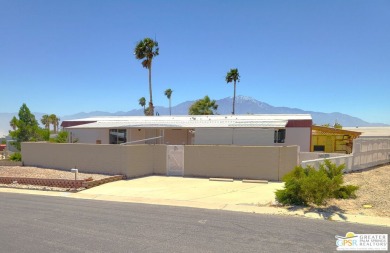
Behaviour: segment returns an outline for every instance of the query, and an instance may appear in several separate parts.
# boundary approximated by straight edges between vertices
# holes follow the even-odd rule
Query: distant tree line
[[[47,115],[43,115],[40,122],[44,125],[44,129],[40,127],[35,117],[25,103],[23,103],[18,112],[18,117],[14,116],[10,121],[10,125],[12,129],[9,133],[13,140],[14,140],[13,145],[20,151],[22,142],[40,141],[63,142],[67,142],[67,132],[58,132],[60,119],[55,114]],[[55,138],[50,139],[50,125],[53,125],[53,133],[57,134]]]
[[[48,129],[44,129],[40,128],[37,121],[34,116],[30,111],[26,104],[23,104],[20,108],[17,119],[14,115],[10,122],[10,125],[14,131],[10,131],[10,135],[14,141],[14,146],[19,150],[21,150],[21,143],[29,141],[48,141],[50,137],[50,132]]]

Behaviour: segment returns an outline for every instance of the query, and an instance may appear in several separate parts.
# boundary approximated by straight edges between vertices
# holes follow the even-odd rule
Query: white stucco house
[[[300,151],[309,153],[311,144],[311,133],[312,119],[310,114],[268,114],[266,115],[222,115],[194,116],[190,115],[182,116],[128,116],[106,117],[96,117],[63,121],[61,125],[65,131],[69,132],[69,142],[108,144],[158,144],[181,145],[228,145],[263,146],[279,146],[296,145],[300,146]]]

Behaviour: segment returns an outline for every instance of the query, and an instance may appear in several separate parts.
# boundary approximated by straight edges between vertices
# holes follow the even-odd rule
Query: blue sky
[[[230,0],[218,1],[109,1],[97,0],[41,1],[0,0],[0,85],[1,91],[0,112],[17,112],[22,103],[26,103],[32,111],[66,115],[99,110],[113,112],[139,108],[138,99],[143,96],[148,97],[148,73],[134,57],[133,51],[137,42],[146,37],[156,38],[160,47],[160,54],[153,62],[152,76],[154,105],[168,106],[168,102],[163,93],[166,88],[173,89],[172,104],[200,98],[207,94],[215,100],[233,95],[232,84],[226,84],[224,77],[230,68],[238,68],[241,75],[241,81],[237,87],[237,94],[250,96],[275,106],[285,106],[324,112],[342,112],[372,122],[390,123],[390,1],[234,1]]]

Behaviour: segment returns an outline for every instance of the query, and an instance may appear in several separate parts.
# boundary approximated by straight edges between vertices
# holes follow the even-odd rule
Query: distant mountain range
[[[331,113],[327,113],[307,111],[301,109],[285,107],[276,107],[247,96],[236,96],[236,114],[311,114],[314,124],[320,125],[328,123],[332,125],[336,122],[346,127],[382,126],[389,126],[382,123],[369,123],[359,118],[337,112]],[[99,111],[95,111],[87,113],[83,112],[71,115],[60,116],[61,120],[66,120],[99,116],[135,116],[143,115],[143,109],[141,108],[126,112],[120,111],[114,113]],[[0,137],[7,134],[10,128],[9,123],[13,116],[18,114],[16,113],[0,113]],[[232,104],[232,97],[229,97],[217,100],[218,107],[217,114],[231,114]],[[172,115],[188,115],[188,109],[194,101],[187,101],[172,107]],[[160,115],[169,115],[169,108],[160,106],[156,106],[154,111]],[[37,119],[40,119],[44,113],[34,113]]]

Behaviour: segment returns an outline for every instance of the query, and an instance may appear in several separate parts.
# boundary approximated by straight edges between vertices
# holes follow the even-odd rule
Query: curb
[[[209,178],[209,181],[214,181],[229,182],[233,182],[234,180],[230,178]]]
[[[243,179],[242,182],[245,183],[255,183],[268,184],[268,180],[253,180]]]

